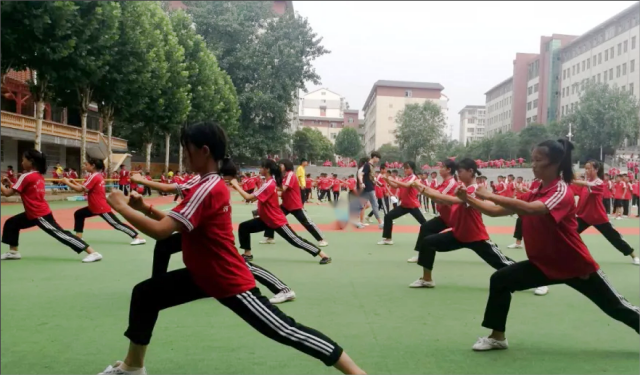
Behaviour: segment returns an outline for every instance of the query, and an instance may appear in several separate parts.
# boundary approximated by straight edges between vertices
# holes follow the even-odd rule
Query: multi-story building
[[[485,123],[486,107],[483,105],[467,105],[459,112],[460,118],[460,127],[459,142],[462,144],[466,144],[484,138],[485,132]]]
[[[338,134],[344,127],[351,127],[359,129],[359,111],[346,108],[348,107],[344,97],[326,88],[320,88],[305,95],[300,99],[299,114],[299,128],[310,127],[318,130],[328,139],[334,144]]]
[[[562,64],[561,70],[558,74],[560,84],[559,91],[559,106],[556,113],[559,118],[572,112],[576,107],[585,84],[589,81],[609,84],[630,92],[637,98],[640,97],[640,63],[640,28],[639,24],[640,10],[640,2],[635,4],[587,32],[559,51]]]
[[[486,99],[486,127],[486,136],[490,137],[502,132],[510,131],[512,127],[513,86],[513,77],[509,77],[485,93]]]
[[[373,86],[363,107],[364,117],[364,144],[366,153],[379,149],[384,144],[388,143],[398,145],[394,132],[397,127],[396,118],[398,112],[404,109],[407,104],[419,104],[430,101],[440,105],[446,118],[448,118],[447,109],[448,98],[441,93],[445,89],[440,83],[378,80]]]

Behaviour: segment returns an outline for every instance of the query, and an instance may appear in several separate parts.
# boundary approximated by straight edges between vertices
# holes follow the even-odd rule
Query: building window
[[[621,74],[619,73],[621,73],[621,69],[620,65],[616,67],[616,78],[619,78]]]
[[[566,70],[563,70],[563,80],[566,79]]]
[[[571,71],[570,68],[567,68],[566,72],[567,70],[567,77],[568,79],[571,75]]]
[[[608,80],[608,75],[606,71],[604,73],[603,81],[605,84]]]
[[[636,36],[633,36],[631,40],[631,48],[632,50],[636,48]]]
[[[532,106],[532,102],[528,102],[527,105],[527,110],[531,110]]]
[[[562,90],[562,93],[561,95],[564,99],[565,95],[565,88],[562,88],[561,92]]]
[[[601,81],[601,75],[599,72],[597,75],[597,83],[600,83]]]
[[[531,123],[531,117],[528,117],[526,120],[527,125]]]
[[[331,135],[331,139],[334,140],[337,138],[337,133],[332,133]]]
[[[617,47],[618,55],[619,56],[621,55],[622,51],[622,43],[618,43]]]
[[[609,49],[605,50],[605,61],[608,61],[609,54],[609,50],[607,50]]]
[[[610,53],[609,53],[611,58],[613,59],[614,55],[614,49],[613,45],[610,49]]]
[[[531,87],[528,87],[528,95],[531,95],[533,91],[533,87],[529,86]]]
[[[565,108],[563,105],[561,108],[561,114],[564,115],[565,113]]]
[[[473,117],[472,117],[468,119],[467,123],[470,124],[475,124],[475,120],[477,120]]]
[[[353,123],[354,122],[352,117],[351,116],[348,120],[348,123]]]
[[[537,93],[539,90],[539,84],[537,83],[535,84],[533,90],[534,88],[534,93]]]
[[[626,75],[627,73],[627,63],[623,63],[622,66],[622,75]]]
[[[621,88],[621,89],[623,92],[626,91],[626,87],[624,84]]]
[[[405,97],[412,97],[412,90],[406,90],[405,93]]]
[[[535,99],[533,102],[533,107],[534,109],[538,107],[538,99]]]
[[[572,68],[572,74],[575,75],[576,73],[576,68],[575,64]]]
[[[602,52],[598,53],[598,64],[601,64],[602,62],[602,53],[600,53]]]
[[[635,84],[631,83],[629,85],[629,91],[631,95],[634,95],[634,85]]]
[[[629,64],[630,64],[629,69],[631,74],[632,73],[635,71],[635,60],[631,60]]]
[[[537,122],[537,115],[534,115],[532,118],[532,122],[535,123]]]
[[[580,64],[578,64],[580,63],[576,64],[576,73],[580,73]]]

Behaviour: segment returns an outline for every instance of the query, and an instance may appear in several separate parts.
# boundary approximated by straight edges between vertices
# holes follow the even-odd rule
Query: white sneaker
[[[273,296],[269,301],[273,304],[278,304],[286,302],[295,300],[296,296],[295,292],[294,291],[290,291],[288,292],[281,292]]]
[[[99,375],[113,374],[116,375],[147,375],[146,368],[144,367],[135,371],[126,371],[120,368],[120,367],[122,363],[121,361],[117,361],[114,366],[109,365],[104,371],[98,374]]]
[[[131,245],[133,246],[138,245],[146,244],[146,239],[140,238],[134,238],[130,244]]]
[[[4,253],[0,256],[0,260],[17,260],[21,259],[21,255],[18,251],[14,251],[10,250],[8,252]]]
[[[407,261],[407,262],[412,263],[417,263],[418,261],[418,256],[414,256],[410,258]]]
[[[622,220],[622,217],[619,216],[619,217],[614,218],[617,220]]]
[[[534,294],[538,296],[543,296],[547,294],[548,294],[549,290],[547,286],[542,286],[535,289]]]
[[[267,238],[263,239],[263,240],[258,243],[260,244],[276,244],[275,239],[272,239]]]
[[[380,241],[376,244],[381,245],[393,245],[393,241],[392,240],[384,239]]]
[[[636,265],[640,265],[640,259],[639,257],[635,257],[634,259],[633,257],[632,264]],[[18,259],[20,259],[18,256],[17,260]],[[4,257],[4,254],[3,255]],[[19,256],[19,253],[18,255]]]
[[[510,245],[506,248],[511,249],[519,249],[523,248],[522,244],[519,244],[515,243]]]
[[[436,284],[435,283],[434,281],[425,281],[423,278],[419,278],[419,279],[415,281],[408,286],[411,288],[434,288]]]
[[[366,223],[361,223],[361,225],[363,225],[365,227],[369,226],[371,224],[364,222]]]
[[[88,255],[82,260],[83,263],[87,263],[96,262],[102,260],[102,255],[96,252],[93,253]]]
[[[492,338],[486,337],[482,337],[473,345],[472,349],[475,351],[503,350],[508,348],[508,342],[506,337],[504,341],[499,341]]]
[[[323,240],[319,242],[318,245],[320,247],[325,247],[329,245],[327,241],[325,240]]]
[[[353,224],[357,227],[355,228],[362,229],[366,227],[362,224],[363,223],[358,222],[357,222]]]

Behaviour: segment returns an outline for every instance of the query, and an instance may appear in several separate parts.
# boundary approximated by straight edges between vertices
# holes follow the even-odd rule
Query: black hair
[[[386,170],[388,168],[384,165],[381,165],[380,167],[380,171]]]
[[[398,171],[395,169],[394,169],[390,172],[392,173],[396,173],[397,175]]]
[[[604,179],[604,174],[605,176],[604,169],[604,164],[600,162],[592,159],[588,161],[587,162],[587,163],[592,165],[592,166],[597,172],[597,177],[601,179]]]
[[[223,128],[213,121],[204,121],[188,125],[186,125],[182,128],[180,138],[180,144],[189,152],[187,147],[189,144],[199,149],[204,147],[208,147],[212,159],[218,163],[218,171],[221,176],[236,176],[238,172],[236,167],[229,157],[227,148],[228,142],[227,136]]]
[[[285,171],[293,171],[294,167],[293,162],[288,159],[281,159],[280,161],[279,159],[279,164],[280,164],[284,165],[285,169]]]
[[[447,159],[443,161],[442,164],[446,169],[450,169],[450,172],[452,176],[456,174],[457,168],[458,170],[457,164],[454,160],[448,159]]]
[[[358,163],[358,168],[360,168],[364,166],[369,160],[368,158],[364,157],[360,159]]]
[[[302,158],[300,162],[301,163],[308,162],[308,160],[304,158]]]
[[[103,160],[95,158],[89,158],[88,160],[87,158],[87,163],[94,166],[97,171],[103,171],[105,166]]]
[[[356,177],[352,174],[348,176],[350,177],[348,178],[352,178]]]
[[[381,158],[381,154],[379,153],[380,152],[375,151],[371,152],[370,157],[371,158],[377,157],[379,159]]]
[[[479,176],[482,174],[481,173],[478,169],[477,163],[472,159],[470,158],[466,158],[457,163],[457,169],[473,170],[474,177],[475,175]]]
[[[434,175],[434,173],[437,177],[437,172],[434,171],[429,174]]]
[[[510,178],[508,177],[512,178],[514,178],[516,177],[512,174],[510,174],[506,177]]]
[[[9,169],[13,169],[13,166],[12,165],[8,165],[7,168]]]
[[[47,166],[46,155],[43,153],[34,149],[29,149],[23,153],[23,157],[31,162],[34,168],[41,174],[46,174]]]
[[[412,170],[415,175],[416,170],[416,166],[415,162],[411,161],[407,161],[403,163],[403,168],[404,168],[408,167],[412,169]]]
[[[273,160],[269,159],[265,159],[262,164],[262,168],[264,168],[268,169],[271,176],[275,179],[277,187],[282,185],[282,173],[280,169],[278,164]]]
[[[123,168],[125,168],[125,166],[126,165],[122,164],[120,166],[121,170]],[[170,169],[169,171],[171,171]]]
[[[309,174],[306,174],[306,177],[311,177],[311,176],[310,172]]]
[[[557,141],[549,140],[539,143],[535,148],[546,149],[545,153],[549,159],[550,163],[558,165],[557,176],[561,176],[566,183],[570,183],[574,179],[574,175],[572,163],[572,151],[574,147],[572,143],[565,139],[558,139]]]

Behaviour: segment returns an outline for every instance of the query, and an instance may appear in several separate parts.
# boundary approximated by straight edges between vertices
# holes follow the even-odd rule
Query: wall
[[[303,116],[328,117],[336,118],[337,117],[343,118],[343,110],[345,105],[344,100],[341,96],[326,89],[319,89],[319,90],[309,93],[301,98],[300,107],[300,115]],[[326,111],[324,116],[321,116],[321,112],[320,107],[326,107]]]
[[[514,61],[513,78],[513,90],[512,109],[511,130],[518,132],[525,128],[526,124],[527,94],[528,72],[529,64],[538,59],[539,55],[535,54],[517,53]]]
[[[153,178],[158,178],[164,171],[165,163],[152,162],[150,171]],[[127,169],[134,171],[140,170],[145,171],[146,169],[146,163],[142,162],[131,162]],[[170,163],[168,167],[174,171],[174,172],[178,171],[179,167],[178,163]]]
[[[495,88],[486,94],[487,98],[491,98],[486,103],[486,107],[485,132],[487,136],[492,136],[499,133],[500,131],[504,132],[511,129],[513,101],[513,80],[508,80],[498,87]],[[501,92],[501,94],[497,96],[492,94]]]
[[[19,163],[21,162],[21,158],[18,157],[18,144],[17,140],[5,137],[2,137],[1,141],[2,153],[1,165],[0,169],[4,172],[7,170],[7,166],[12,165],[15,171],[19,170]]]

